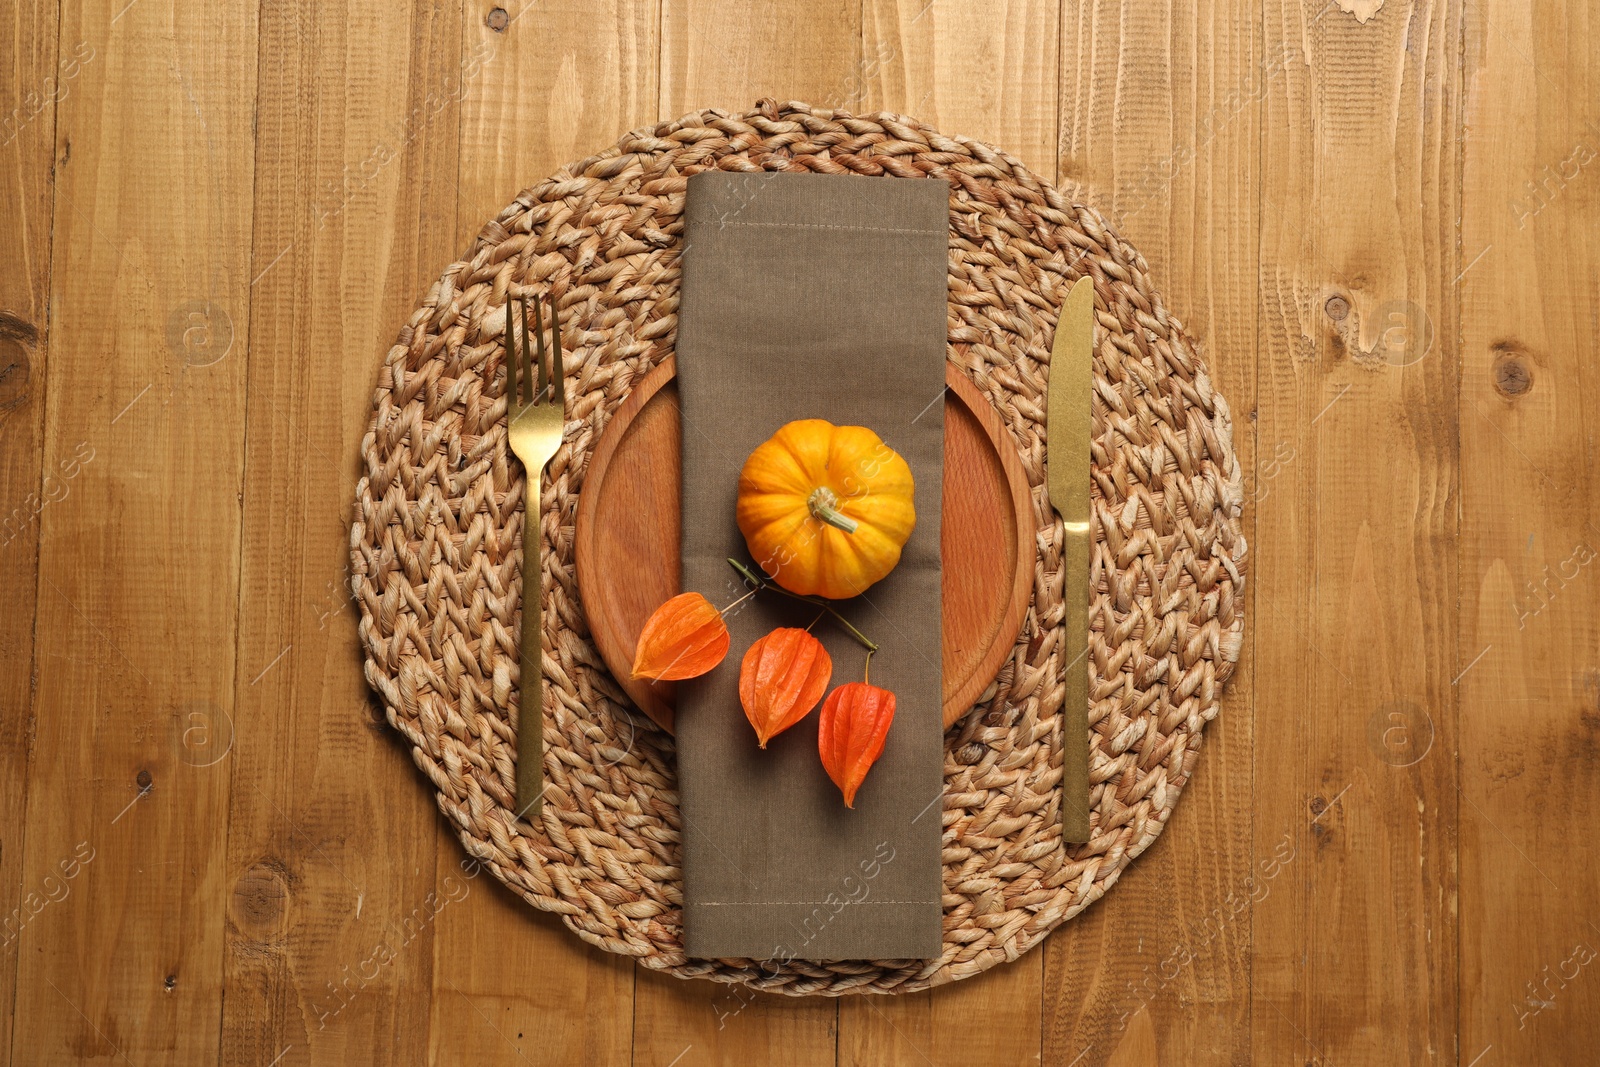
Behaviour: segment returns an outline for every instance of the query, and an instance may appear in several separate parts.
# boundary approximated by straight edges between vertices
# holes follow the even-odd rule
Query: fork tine
[[[552,298],[549,302],[553,350],[552,371],[554,378],[554,401],[564,409],[564,370],[563,351],[560,333],[559,316]]]
[[[546,359],[547,349],[541,311],[542,301],[537,293],[533,299],[535,336],[537,347],[537,389],[533,397],[535,403],[543,403],[547,383],[546,374]]]
[[[505,323],[504,358],[506,373],[506,385],[505,394],[507,405],[507,417],[512,416],[520,402],[518,394],[517,354],[514,345],[513,314],[514,302],[508,291],[505,310],[506,314]]]
[[[521,325],[521,333],[519,353],[519,378],[522,388],[524,404],[535,402],[538,394],[532,392],[534,387],[533,369],[531,365],[532,353],[528,331],[527,314],[527,297],[519,297],[519,318]]]
[[[526,296],[521,296],[519,301],[520,352],[519,373],[520,396],[522,403],[527,404],[536,399],[531,394],[533,388],[532,369],[530,365],[531,353],[528,329],[528,301]]]

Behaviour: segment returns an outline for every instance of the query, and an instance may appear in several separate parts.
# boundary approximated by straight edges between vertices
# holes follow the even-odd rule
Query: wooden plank
[[[1600,156],[1600,30],[1592,16],[1550,5],[1503,4],[1470,8],[1461,253],[1461,631],[1457,646],[1460,736],[1461,1063],[1576,1063],[1590,1057],[1600,1031],[1600,929],[1592,910],[1600,866],[1592,848],[1576,847],[1570,831],[1600,822],[1600,672],[1596,668],[1600,527],[1594,412],[1583,400],[1597,389],[1596,337],[1600,332],[1600,202],[1595,185]]]
[[[843,1067],[878,1067],[884,1065],[960,1064],[964,1067],[1001,1067],[1038,1062],[1041,1048],[1041,981],[1044,952],[1036,951],[1020,960],[997,966],[977,976],[929,991],[885,997],[870,995],[852,997],[840,1003],[839,1032],[839,1064]]]
[[[658,118],[670,119],[701,107],[743,111],[765,96],[854,109],[859,108],[861,9],[853,0],[783,0],[754,7],[734,0],[664,0],[661,9],[661,50]],[[818,1064],[836,1061],[838,1005],[830,998],[786,998],[708,982],[682,982],[639,967],[635,975],[634,1054],[636,1064],[668,1064],[692,1051],[693,1063]]]
[[[15,256],[0,273],[0,601],[9,606],[0,615],[0,655],[9,668],[0,675],[0,1061],[11,1062],[12,1017],[20,932],[49,901],[51,888],[67,884],[58,869],[50,886],[23,884],[25,810],[31,742],[39,514],[62,498],[82,466],[74,456],[52,457],[47,471],[44,449],[46,355],[56,108],[58,100],[71,94],[84,63],[93,61],[93,49],[84,42],[71,42],[64,56],[58,53],[58,6],[40,1],[6,5],[6,30],[0,37],[0,244]]]
[[[248,325],[252,113],[255,99],[255,17],[182,0],[175,5],[63,5],[59,40],[93,49],[55,111],[57,155],[49,335],[58,357],[49,364],[44,444],[46,463],[74,454],[82,463],[67,492],[40,515],[35,723],[23,884],[31,888],[59,878],[70,888],[22,929],[12,1050],[15,1063],[44,1064],[121,1059],[146,1065],[215,1062],[220,1009],[228,775],[194,765],[182,743],[181,708],[229,703],[234,674],[240,479],[243,465],[243,337]]]
[[[588,946],[554,916],[537,911],[485,872],[479,873],[452,834],[439,840],[439,892],[460,902],[441,914],[435,938],[431,1064],[597,1065],[630,1063],[633,1037],[634,965],[629,959]]]
[[[1457,463],[1456,277],[1458,273],[1461,6],[1447,3],[1309,5],[1274,1],[1265,7],[1265,48],[1298,57],[1265,91],[1262,134],[1260,458],[1284,457],[1257,508],[1255,653],[1258,708],[1254,789],[1258,856],[1283,827],[1295,828],[1297,857],[1254,911],[1252,1052],[1261,1063],[1444,1062],[1456,1059],[1455,744]]]
[[[669,1067],[676,1064],[748,1065],[753,1063],[807,1067],[835,1063],[838,1045],[836,1002],[833,998],[791,997],[750,991],[747,987],[700,981],[685,981],[640,967],[636,969],[634,1036],[634,1063],[639,1067]]]
[[[1065,5],[1062,26],[1060,171],[1064,184],[1079,184],[1082,199],[1100,208],[1142,253],[1167,304],[1198,341],[1213,380],[1232,406],[1235,448],[1246,473],[1253,470],[1259,214],[1256,205],[1261,101],[1267,85],[1283,75],[1283,57],[1262,54],[1258,8],[1240,1],[1176,9],[1083,1]],[[1141,1062],[1142,1049],[1160,1052],[1154,1063],[1242,1063],[1249,1050],[1249,955],[1253,901],[1262,872],[1253,850],[1250,787],[1254,705],[1248,647],[1260,622],[1247,603],[1247,651],[1206,734],[1197,770],[1162,836],[1101,901],[1049,940],[1044,985],[1045,1063]],[[1247,506],[1243,530],[1255,552],[1254,508]]]
[[[382,10],[306,2],[262,6],[256,152],[261,164],[255,197],[248,461],[245,471],[238,683],[235,698],[228,874],[227,1001],[222,1030],[222,1063],[422,1063],[427,1053],[433,941],[440,920],[460,905],[461,883],[435,883],[437,812],[405,746],[374,715],[376,706],[361,677],[355,606],[349,602],[347,523],[378,365],[411,310],[455,254],[454,197],[461,92],[480,72],[461,58],[460,8],[423,1]]]
[[[1058,4],[1037,0],[979,3],[968,0],[871,0],[865,6],[860,62],[854,77],[864,95],[860,110],[903,113],[933,124],[944,133],[971,136],[1002,147],[1047,178],[1055,174]],[[1043,953],[1037,952],[1023,960],[998,967],[977,978],[927,992],[891,997],[851,997],[839,1001],[839,1063],[854,1065],[960,1063],[975,1066],[1035,1062],[1042,1046],[1040,1006]]]
[[[564,164],[606,148],[626,131],[654,122],[657,96],[658,10],[654,2],[611,0],[599,4],[568,2],[529,5],[505,21],[468,16],[464,30],[463,49],[491,56],[463,98],[460,175],[457,197],[458,241],[461,247],[523,189]],[[432,1062],[441,1064],[628,1063],[632,1052],[633,962],[587,945],[553,916],[541,914],[486,875],[462,882],[473,890],[439,920],[435,941],[432,1014]],[[465,854],[454,834],[441,821],[437,873],[439,889],[462,877]]]
[[[706,107],[742,112],[767,96],[778,101],[801,100],[819,107],[858,108],[863,89],[860,35],[862,16],[860,0],[782,0],[756,5],[739,0],[661,0],[660,119],[670,119]]]
[[[959,134],[1002,147],[1039,174],[1052,179],[1056,172],[1059,3],[1054,0],[867,0],[859,72],[864,110],[888,110],[920,119],[948,134]]]
[[[561,166],[610,147],[627,131],[654,123],[659,89],[660,12],[656,0],[556,0],[510,7],[507,19],[467,16],[464,40],[467,51],[491,56],[463,98],[458,214],[461,249],[521,191]]]

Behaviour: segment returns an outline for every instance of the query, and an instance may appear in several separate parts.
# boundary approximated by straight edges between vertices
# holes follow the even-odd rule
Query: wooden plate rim
[[[580,604],[584,603],[585,577],[593,574],[595,546],[592,534],[596,497],[588,488],[602,484],[616,450],[639,412],[676,373],[675,355],[669,355],[639,381],[607,422],[592,452],[575,518],[575,564]],[[614,681],[648,717],[669,734],[674,734],[675,709],[664,698],[672,694],[672,683],[628,683],[634,680],[617,677],[612,669]],[[593,614],[585,607],[585,616],[589,621],[590,636],[608,669],[615,662],[628,663],[630,650],[616,648],[613,630],[593,626]]]
[[[1014,439],[992,404],[969,378],[946,362],[946,384],[966,405],[984,430],[999,461],[1012,498],[1012,517],[1016,532],[1011,596],[999,629],[976,667],[965,681],[943,704],[943,722],[946,730],[969,712],[996,675],[1010,653],[1025,618],[1032,591],[1035,531],[1029,484]]]

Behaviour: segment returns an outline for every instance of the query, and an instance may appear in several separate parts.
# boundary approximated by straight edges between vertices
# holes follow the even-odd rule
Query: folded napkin
[[[760,750],[736,691],[740,660],[753,641],[778,626],[808,626],[819,610],[767,591],[730,613],[731,650],[711,675],[678,685],[676,726],[681,809],[686,952],[690,957],[758,960],[928,958],[941,953],[942,732],[940,514],[942,492],[948,182],[841,176],[705,172],[689,179],[676,357],[682,422],[682,583],[723,608],[744,592],[726,557],[749,558],[735,520],[737,479],[747,455],[786,422],[807,417],[871,428],[908,461],[915,479],[916,527],[895,570],[860,597],[835,604],[882,648],[872,659],[871,682],[895,692],[898,706],[884,751],[849,810],[821,765],[817,748],[817,711]],[[831,686],[861,680],[865,650],[826,617],[812,627],[834,660]]]

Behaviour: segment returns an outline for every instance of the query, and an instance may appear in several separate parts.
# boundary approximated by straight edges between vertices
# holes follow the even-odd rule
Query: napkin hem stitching
[[[823,224],[803,223],[736,221],[721,221],[718,226],[741,227],[815,228],[930,235],[935,236],[947,236],[948,228],[903,228],[864,226],[848,224]]]
[[[739,901],[733,902],[711,901],[685,902],[684,907],[737,906],[798,905],[830,905],[836,901],[824,900],[790,901]],[[868,904],[897,905],[918,905],[923,906],[941,904],[940,900],[864,900],[860,901],[846,901],[847,906],[858,906]]]

